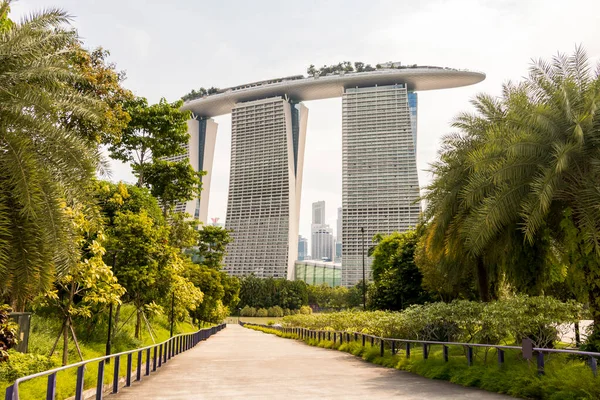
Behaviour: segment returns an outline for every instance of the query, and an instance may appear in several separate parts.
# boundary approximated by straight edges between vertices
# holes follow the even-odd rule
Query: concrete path
[[[109,399],[131,400],[150,399],[221,399],[225,398],[248,399],[387,399],[394,398],[410,400],[417,399],[471,399],[476,400],[508,399],[509,397],[470,388],[466,388],[446,382],[427,379],[407,372],[377,366],[344,352],[313,347],[294,340],[282,338],[243,328],[237,325],[229,325],[225,329],[198,346],[169,360],[168,364],[149,377],[143,377],[142,382],[135,382],[132,387],[122,389],[119,394],[108,396]]]

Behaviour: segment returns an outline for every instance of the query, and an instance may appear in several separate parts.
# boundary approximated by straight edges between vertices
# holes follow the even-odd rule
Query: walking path
[[[175,357],[157,372],[128,388],[123,388],[119,394],[108,396],[109,399],[131,400],[148,399],[220,399],[227,398],[250,399],[347,399],[396,398],[409,400],[424,399],[474,399],[481,400],[506,399],[510,397],[420,377],[410,373],[371,364],[344,352],[313,347],[294,340],[281,338],[230,324],[222,331],[194,348]]]

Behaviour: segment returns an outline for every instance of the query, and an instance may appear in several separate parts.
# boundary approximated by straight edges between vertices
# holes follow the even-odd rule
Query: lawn
[[[4,393],[6,387],[12,384],[16,377],[35,373],[36,355],[48,356],[55,339],[60,328],[60,321],[53,318],[41,316],[33,314],[31,322],[31,329],[29,345],[29,355],[14,354],[12,361],[0,366],[0,394]],[[133,337],[135,322],[135,318],[129,318],[135,309],[131,306],[127,305],[122,307],[121,314],[121,321],[113,343],[112,352],[116,353],[162,342],[169,338],[169,323],[166,316],[162,315],[150,318],[153,340],[147,328],[142,331],[142,342]],[[86,325],[79,327],[80,346],[84,359],[91,359],[105,355],[105,343],[107,331],[106,324],[99,323]],[[57,399],[64,399],[74,395],[76,378],[76,368],[57,373]],[[19,386],[20,399],[40,399],[45,398],[47,378],[41,377],[26,382]],[[95,385],[97,373],[97,362],[86,366],[84,387],[88,389]],[[57,350],[47,363],[45,367],[57,367],[61,365],[62,343],[62,338],[58,345]],[[193,332],[199,329],[188,322],[177,323],[174,329],[174,334]],[[69,348],[69,363],[75,363],[80,361],[74,343],[70,339]],[[105,372],[104,384],[112,383],[112,364]],[[122,356],[120,363],[120,375],[124,376],[126,369],[126,356]],[[133,357],[133,368],[137,366],[137,357]],[[144,354],[142,362],[146,359]]]

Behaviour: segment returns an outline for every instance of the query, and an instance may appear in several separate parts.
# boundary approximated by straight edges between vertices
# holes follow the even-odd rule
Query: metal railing
[[[521,352],[523,359],[531,360],[535,355],[538,374],[543,375],[545,367],[545,356],[554,353],[566,354],[586,359],[595,377],[598,373],[597,363],[600,353],[565,349],[537,348],[529,338],[523,339],[522,346],[511,346],[503,345],[434,341],[388,338],[357,332],[325,330],[313,330],[305,328],[273,326],[250,323],[239,321],[241,326],[255,326],[263,328],[276,330],[284,333],[296,335],[300,340],[324,340],[333,341],[334,344],[355,341],[360,341],[363,347],[368,343],[373,347],[378,344],[380,351],[380,356],[384,356],[387,344],[393,356],[403,350],[407,359],[411,357],[411,348],[413,344],[421,345],[423,359],[428,359],[432,346],[442,346],[443,361],[448,362],[449,358],[449,346],[460,346],[464,348],[468,365],[472,366],[474,361],[473,348],[480,348],[496,349],[498,365],[503,365],[505,361],[505,350],[515,350]]]
[[[163,342],[136,349],[83,361],[19,378],[10,386],[6,388],[5,400],[19,400],[19,384],[32,379],[47,376],[46,400],[54,400],[56,395],[57,373],[68,369],[77,368],[77,375],[74,400],[82,400],[84,393],[84,381],[86,365],[93,363],[98,363],[98,370],[96,380],[96,393],[95,398],[99,400],[103,398],[104,390],[104,379],[106,366],[113,359],[113,379],[111,393],[118,393],[120,386],[120,366],[121,356],[127,356],[127,368],[125,374],[125,387],[131,386],[133,373],[135,372],[135,381],[142,381],[142,375],[148,376],[166,363],[173,357],[196,346],[199,342],[203,341],[225,328],[227,324],[221,324],[214,327],[202,329],[193,333],[176,335]],[[133,372],[133,360],[134,354],[137,358],[137,364]],[[144,352],[146,357],[143,363]],[[144,374],[141,373],[144,367]]]

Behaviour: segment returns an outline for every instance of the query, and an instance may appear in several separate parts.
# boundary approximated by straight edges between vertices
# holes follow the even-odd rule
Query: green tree
[[[131,118],[129,114],[125,109],[125,105],[135,97],[129,90],[123,88],[122,84],[125,79],[125,73],[116,70],[116,65],[107,61],[110,54],[107,50],[100,47],[90,51],[85,50],[80,43],[76,43],[67,54],[67,59],[72,68],[80,74],[82,78],[73,84],[79,94],[91,96],[99,100],[96,112],[98,117],[92,120],[88,118],[83,118],[70,110],[66,110],[58,115],[62,124],[70,130],[76,132],[82,137],[86,138],[93,143],[113,144],[119,141],[122,132],[127,126]]]
[[[18,23],[8,23],[6,17],[10,1],[1,1],[0,6],[2,25],[0,32],[0,150],[0,251],[0,293],[19,311],[23,310],[26,302],[38,294],[50,289],[56,273],[63,276],[71,266],[77,263],[80,257],[73,244],[73,234],[65,206],[84,202],[89,198],[89,183],[93,179],[101,158],[96,145],[61,123],[57,115],[67,113],[83,120],[97,120],[101,101],[90,94],[78,92],[74,86],[84,78],[79,71],[71,67],[67,55],[70,49],[78,44],[77,33],[70,28],[68,16],[63,11],[52,9],[39,13],[35,13]]]
[[[222,268],[223,260],[226,254],[226,247],[232,240],[227,230],[221,227],[208,225],[204,225],[198,232],[197,255],[198,261],[207,267],[219,270]]]
[[[73,320],[78,317],[86,319],[91,317],[93,312],[112,303],[120,304],[120,297],[124,294],[125,290],[117,281],[110,268],[104,262],[102,257],[105,252],[102,242],[105,238],[98,218],[86,218],[86,211],[82,206],[66,209],[77,233],[76,244],[81,250],[82,257],[79,262],[71,267],[68,274],[60,277],[54,284],[54,289],[47,292],[39,300],[38,304],[56,309],[62,320],[61,330],[53,346],[50,357],[54,351],[61,336],[63,337],[63,344],[62,361],[63,365],[68,365],[68,352],[69,336],[71,335],[76,345],[81,361],[83,359],[75,333]]]
[[[189,118],[189,112],[180,111],[183,102],[168,103],[164,98],[158,104],[148,105],[147,99],[138,97],[127,103],[125,110],[129,113],[131,120],[128,125],[123,131],[119,142],[110,146],[111,157],[121,161],[131,163],[134,173],[138,178],[138,186],[143,187],[153,183],[147,181],[146,175],[154,162],[164,157],[179,155],[184,152],[183,146],[188,144],[187,126],[186,122]],[[154,183],[158,179],[155,172]]]
[[[372,267],[374,282],[374,289],[370,301],[370,308],[393,310],[401,310],[413,304],[421,304],[429,300],[429,296],[422,286],[422,275],[415,263],[415,251],[419,237],[415,230],[399,233],[397,232],[387,236],[377,235],[374,240],[378,243],[373,252],[373,260]]]

